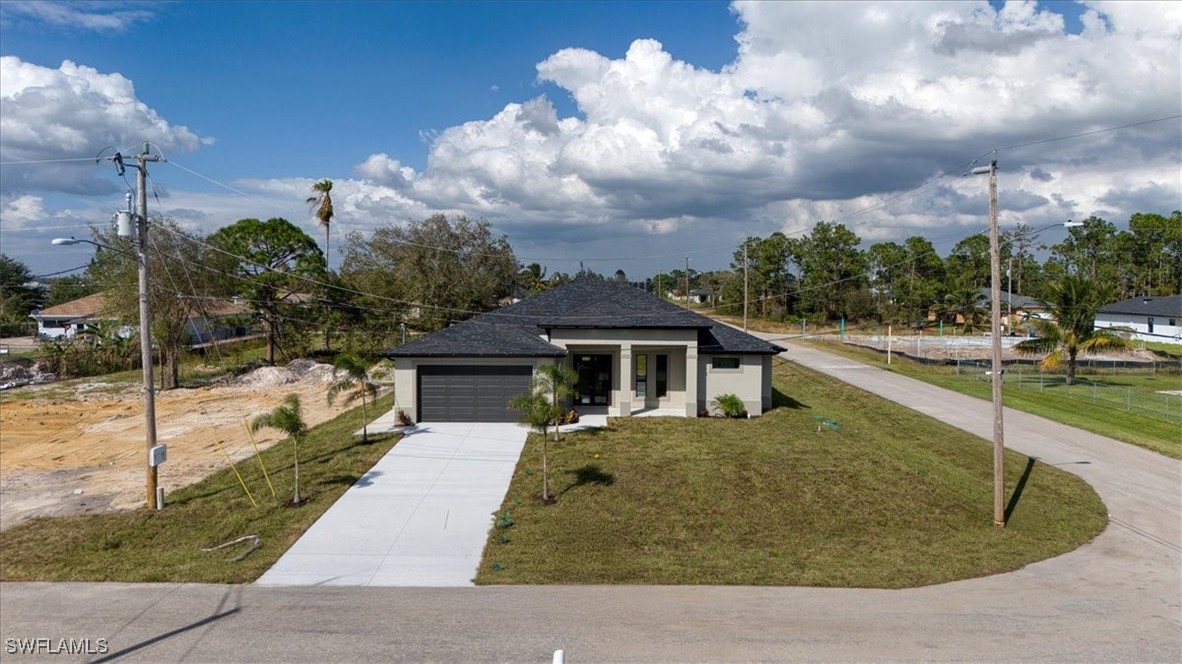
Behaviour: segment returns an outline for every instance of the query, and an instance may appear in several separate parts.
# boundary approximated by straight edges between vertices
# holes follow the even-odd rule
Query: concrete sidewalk
[[[468,586],[472,583],[495,512],[501,505],[528,432],[524,426],[499,423],[444,423],[418,425],[335,503],[256,583],[263,585],[440,586]]]

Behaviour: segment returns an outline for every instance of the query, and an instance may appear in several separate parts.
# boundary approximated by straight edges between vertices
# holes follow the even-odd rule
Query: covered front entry
[[[573,358],[573,367],[578,376],[574,401],[575,406],[607,407],[611,404],[613,355],[608,354],[574,353]]]
[[[463,365],[419,365],[418,370],[418,422],[516,422],[519,418],[518,411],[509,409],[508,402],[514,397],[529,391],[532,372],[531,366]]]

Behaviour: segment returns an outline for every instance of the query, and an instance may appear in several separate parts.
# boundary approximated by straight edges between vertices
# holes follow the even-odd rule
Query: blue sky
[[[345,234],[441,212],[487,218],[508,237],[524,262],[540,260],[553,270],[574,271],[581,259],[603,273],[622,268],[634,277],[679,265],[687,252],[698,269],[724,268],[742,236],[804,232],[820,219],[843,221],[868,242],[925,235],[943,250],[984,224],[984,183],[947,178],[914,192],[925,182],[990,150],[1182,113],[1179,89],[1179,9],[1148,3],[758,3],[178,2],[0,3],[0,245],[41,273],[85,263],[85,248],[46,251],[49,237],[84,233],[121,203],[124,184],[109,167],[80,162],[30,163],[91,156],[107,145],[130,147],[151,139],[173,163],[151,168],[160,201],[149,206],[205,233],[244,217],[285,216],[320,237],[302,202],[312,180],[332,178],[338,211],[330,262],[337,266]],[[1180,207],[1179,121],[1174,121],[1002,152],[1002,223],[1035,225],[1097,213],[1119,224],[1135,211],[1164,212]]]

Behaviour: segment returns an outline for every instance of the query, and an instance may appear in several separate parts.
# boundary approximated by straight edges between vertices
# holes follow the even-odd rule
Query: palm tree
[[[307,204],[314,209],[314,215],[324,228],[325,236],[325,244],[324,255],[327,263],[329,252],[329,234],[331,222],[334,216],[334,209],[330,193],[333,187],[333,182],[326,179],[313,184],[311,188],[315,195],[306,199]]]
[[[330,193],[333,187],[333,181],[326,179],[313,184],[311,188],[315,195],[306,199],[307,204],[313,208],[314,215],[324,228],[325,236],[324,256],[326,267],[329,259],[330,224],[335,214]],[[325,350],[329,350],[331,329],[327,324],[324,330],[324,344]]]
[[[559,423],[564,413],[565,399],[571,394],[578,377],[573,369],[557,364],[547,364],[539,367],[531,383],[529,392],[514,397],[509,403],[510,407],[522,411],[522,422],[528,424],[543,435],[542,460],[542,502],[548,504],[553,501],[548,489],[548,427],[553,424],[555,431],[555,440],[560,441]]]
[[[302,416],[300,400],[297,394],[288,394],[282,404],[269,413],[257,416],[251,423],[251,431],[255,432],[262,428],[270,428],[278,430],[288,435],[292,439],[294,448],[294,471],[295,475],[293,505],[298,505],[302,503],[299,483],[299,440],[306,433],[307,428]]]
[[[1040,368],[1048,370],[1056,368],[1066,360],[1067,366],[1066,385],[1074,385],[1078,353],[1102,349],[1126,349],[1132,346],[1130,339],[1117,329],[1093,327],[1097,311],[1111,299],[1111,289],[1083,275],[1067,275],[1059,281],[1048,285],[1049,297],[1042,301],[1051,319],[1029,318],[1038,333],[1038,338],[1021,342],[1014,347],[1022,354],[1048,354],[1040,363]]]
[[[336,370],[344,372],[343,376],[331,384],[327,393],[327,403],[332,405],[340,393],[346,393],[345,400],[347,406],[359,398],[361,399],[363,422],[363,442],[368,444],[367,425],[368,419],[366,410],[367,398],[376,394],[377,390],[377,384],[369,380],[365,363],[356,356],[348,354],[342,354],[336,358],[333,364]]]
[[[988,316],[985,306],[986,298],[979,290],[969,287],[962,287],[945,296],[943,309],[954,324],[958,316],[962,321],[962,334],[968,334],[987,326]]]

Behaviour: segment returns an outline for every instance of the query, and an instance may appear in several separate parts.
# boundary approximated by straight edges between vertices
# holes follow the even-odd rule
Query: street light
[[[136,258],[139,276],[139,302],[141,349],[145,411],[145,432],[147,451],[146,492],[146,504],[149,509],[161,509],[163,505],[162,495],[157,486],[158,482],[157,468],[166,458],[166,446],[157,444],[157,438],[152,371],[151,330],[148,300],[146,244],[141,233],[137,248]],[[123,251],[91,240],[83,240],[72,238],[54,238],[50,244],[57,246],[69,246],[83,243],[124,253]],[[116,226],[121,236],[126,228],[130,235],[130,212],[121,212],[117,215]]]

